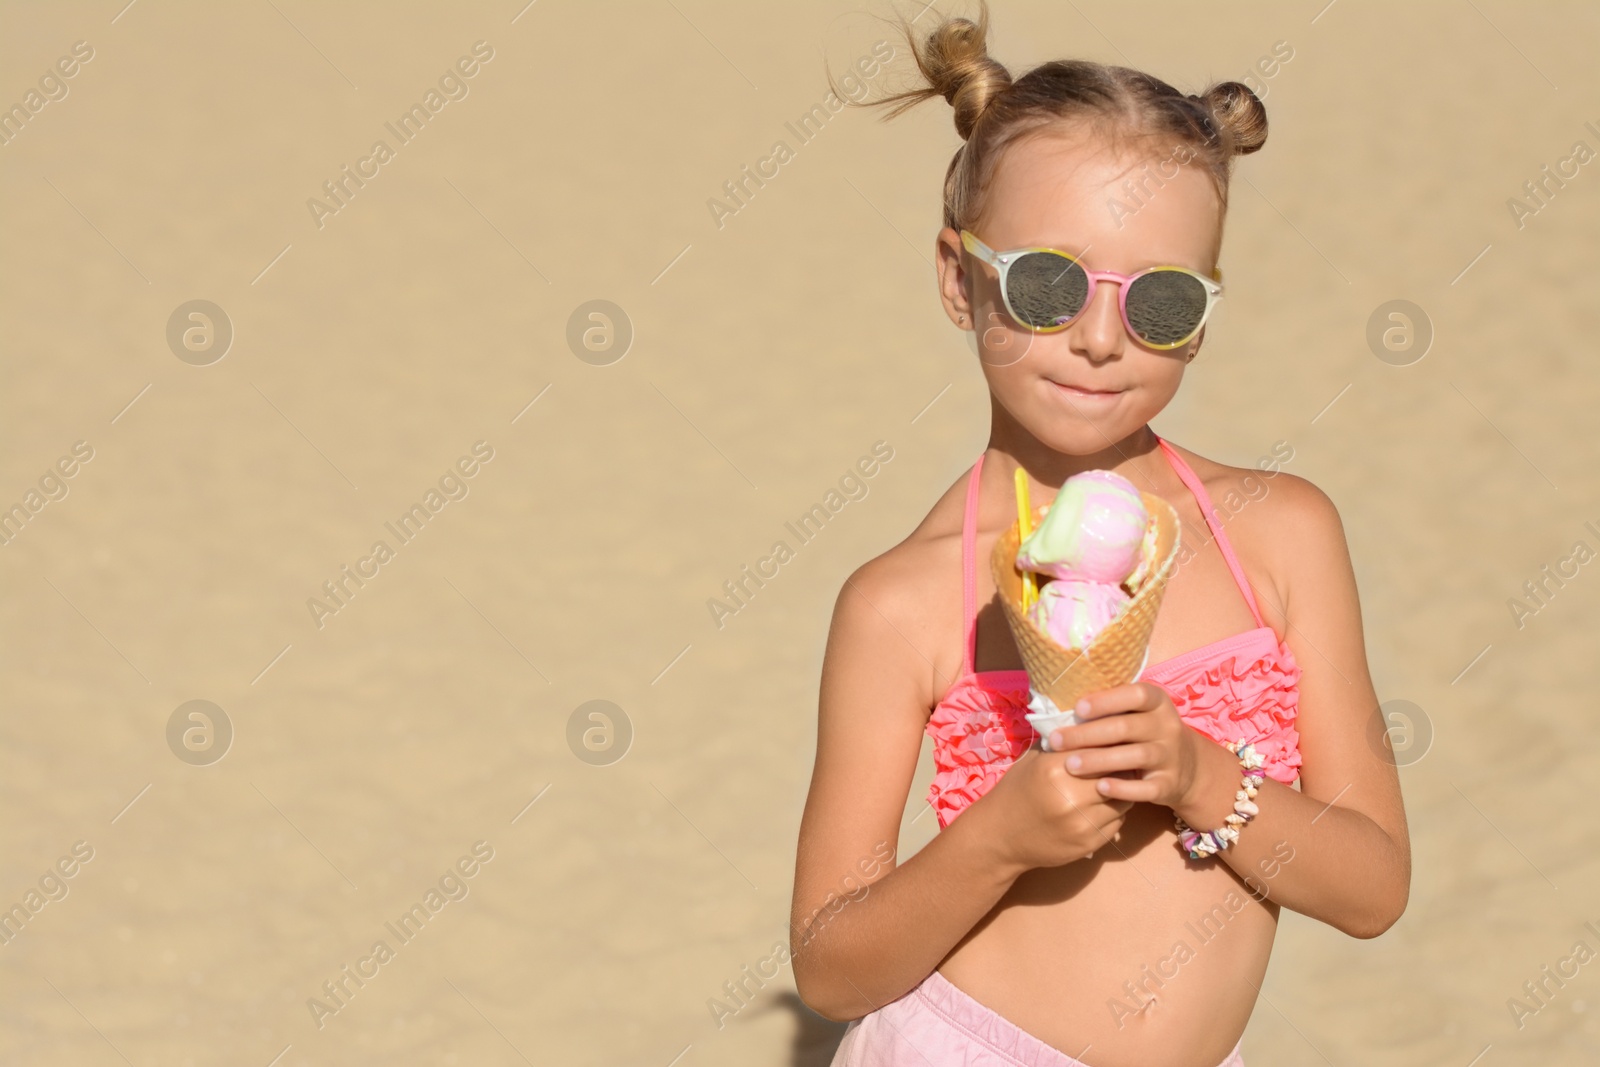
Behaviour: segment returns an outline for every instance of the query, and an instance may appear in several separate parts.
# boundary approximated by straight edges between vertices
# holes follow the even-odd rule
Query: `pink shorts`
[[[1034,1036],[977,1001],[935,971],[917,987],[899,999],[850,1023],[830,1067],[1055,1067],[1089,1067]],[[1218,1067],[1245,1067],[1238,1044]]]

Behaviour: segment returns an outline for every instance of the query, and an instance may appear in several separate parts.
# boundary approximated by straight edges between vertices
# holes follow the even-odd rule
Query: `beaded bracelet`
[[[1189,827],[1180,816],[1175,815],[1180,844],[1190,859],[1201,859],[1227,848],[1238,836],[1240,827],[1256,815],[1259,809],[1253,801],[1264,778],[1258,769],[1264,765],[1265,759],[1251,744],[1229,741],[1223,745],[1230,753],[1237,755],[1244,770],[1240,788],[1235,795],[1234,811],[1226,817],[1224,826],[1212,831],[1196,831]]]

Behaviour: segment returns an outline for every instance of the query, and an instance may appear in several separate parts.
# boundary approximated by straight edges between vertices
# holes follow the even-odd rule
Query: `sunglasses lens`
[[[1012,312],[1019,321],[1032,329],[1047,329],[1058,326],[1076,316],[1084,307],[1088,286],[1087,276],[1077,264],[1061,255],[1045,252],[1027,252],[1011,264],[1007,277],[1007,295]]]
[[[1176,270],[1157,270],[1142,276],[1133,283],[1127,294],[1126,309],[1130,325],[1141,340],[1153,346],[1171,346],[1182,342],[1198,330],[1207,306],[1207,293],[1204,285],[1192,275]]]

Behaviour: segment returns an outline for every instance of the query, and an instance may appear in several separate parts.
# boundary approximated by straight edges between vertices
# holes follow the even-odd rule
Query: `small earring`
[[[967,317],[963,314],[958,316],[958,320],[959,324],[964,325]]]

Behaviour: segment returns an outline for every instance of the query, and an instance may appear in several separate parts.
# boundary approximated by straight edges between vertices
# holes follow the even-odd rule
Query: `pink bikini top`
[[[1194,496],[1258,627],[1147,666],[1138,678],[1166,688],[1182,721],[1217,741],[1250,741],[1265,757],[1264,774],[1288,785],[1296,780],[1301,761],[1295,724],[1300,670],[1290,649],[1262,619],[1255,597],[1199,477],[1165,440],[1157,437],[1160,450]],[[973,671],[976,639],[975,542],[979,482],[984,456],[980,454],[969,479],[963,528],[964,652],[962,672],[932,712],[925,732],[933,738],[936,773],[927,797],[942,827],[984,794],[1039,737],[1025,717],[1030,689],[1025,669]]]

